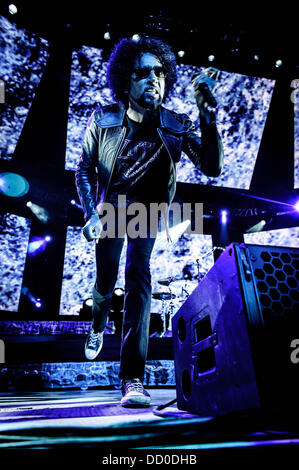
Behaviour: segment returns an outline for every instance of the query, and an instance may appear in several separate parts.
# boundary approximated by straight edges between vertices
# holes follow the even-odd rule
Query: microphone
[[[196,91],[200,91],[203,95],[206,107],[216,108],[217,102],[213,96],[212,92],[216,84],[216,81],[219,76],[220,72],[217,68],[210,67],[206,69],[200,74],[192,74],[191,80],[194,86]]]

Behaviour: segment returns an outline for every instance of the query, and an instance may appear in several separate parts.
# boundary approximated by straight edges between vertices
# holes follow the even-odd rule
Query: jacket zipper
[[[170,207],[172,202],[173,201],[176,190],[176,168],[170,153],[162,135],[161,131],[158,127],[157,131],[165,147],[170,158],[171,164],[174,177],[174,190],[170,201],[169,201],[166,214],[164,215],[165,219],[165,223],[167,236],[167,240],[170,242],[172,241],[170,236],[169,229],[168,220]]]

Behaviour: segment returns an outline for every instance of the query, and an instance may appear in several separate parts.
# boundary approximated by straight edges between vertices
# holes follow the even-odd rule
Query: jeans
[[[119,378],[124,379],[143,378],[148,347],[149,329],[151,309],[151,296],[152,292],[150,266],[150,259],[156,238],[148,234],[148,238],[132,238],[127,234],[127,246],[125,272],[125,283],[124,310],[121,342]],[[119,238],[102,238],[96,245],[96,256],[97,278],[93,293],[93,326],[95,331],[104,331],[108,318],[112,294],[117,280],[120,257],[125,240],[124,236]]]

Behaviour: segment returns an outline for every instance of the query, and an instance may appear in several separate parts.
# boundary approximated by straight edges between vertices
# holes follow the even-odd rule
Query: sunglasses
[[[133,71],[132,78],[137,81],[144,79],[146,79],[150,74],[153,71],[156,77],[157,78],[161,79],[166,77],[166,73],[164,69],[161,67],[156,66],[158,67],[143,67],[137,68]]]

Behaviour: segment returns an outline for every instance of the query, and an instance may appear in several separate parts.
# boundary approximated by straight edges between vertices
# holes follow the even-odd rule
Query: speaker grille
[[[299,254],[294,251],[285,252],[266,249],[262,249],[257,257],[257,251],[251,255],[251,261],[254,267],[255,278],[261,307],[265,321],[270,320],[285,315],[289,318],[298,315],[299,307],[299,295],[298,291],[299,277]]]

